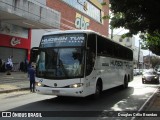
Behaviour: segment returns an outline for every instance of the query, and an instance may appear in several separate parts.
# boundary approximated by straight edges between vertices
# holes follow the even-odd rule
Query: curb
[[[21,88],[17,89],[13,89],[9,90],[0,91],[0,95],[2,93],[9,93],[17,91],[29,90],[31,88]]]
[[[149,110],[155,101],[157,97],[157,93],[159,90],[159,88],[157,88],[152,95],[143,105],[139,110],[140,111],[145,111]]]
[[[157,88],[154,92],[147,100],[141,107],[138,111],[139,112],[143,111],[147,111],[151,108],[157,97],[156,93],[158,92],[160,88]],[[140,120],[141,118],[136,117],[132,117],[132,119],[130,120]]]

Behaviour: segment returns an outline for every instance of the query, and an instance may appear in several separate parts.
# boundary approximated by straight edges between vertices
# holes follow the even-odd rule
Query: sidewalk
[[[4,93],[16,91],[20,90],[24,90],[29,89],[29,83],[30,85],[27,75],[27,73],[21,72],[11,72],[11,75],[6,75],[6,73],[4,73],[0,72],[0,93]]]

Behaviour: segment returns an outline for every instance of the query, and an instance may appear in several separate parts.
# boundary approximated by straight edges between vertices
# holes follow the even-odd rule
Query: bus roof
[[[111,41],[118,44],[131,50],[132,50],[132,49],[122,45],[116,41],[114,41],[109,38],[108,37],[101,34],[92,30],[56,30],[58,31],[53,31],[45,33],[43,36],[47,35],[51,35],[62,34],[67,33],[65,34],[70,33],[93,33],[101,36],[106,38]]]
[[[44,34],[43,35],[43,36],[47,35],[51,35],[62,34],[67,33],[65,34],[70,33],[93,33],[101,36],[111,40],[111,39],[106,36],[103,35],[99,33],[92,30],[82,30],[76,29],[78,30],[60,30],[48,32]]]
[[[45,33],[44,35],[47,35],[58,34],[71,33],[93,33],[100,34],[96,32],[91,30],[60,30],[58,31],[54,31]]]

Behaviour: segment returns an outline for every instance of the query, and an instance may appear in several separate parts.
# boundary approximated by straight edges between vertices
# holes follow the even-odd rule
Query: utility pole
[[[113,27],[111,27],[111,39],[113,39]]]
[[[150,49],[149,52],[149,69],[151,66],[151,60]]]
[[[139,63],[140,55],[140,39],[139,42],[139,46],[138,53],[138,57],[137,68],[140,69]]]

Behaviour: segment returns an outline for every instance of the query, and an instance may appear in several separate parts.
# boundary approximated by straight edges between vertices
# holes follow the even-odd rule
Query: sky
[[[138,35],[133,36],[135,37],[135,46],[138,47],[139,47],[139,39],[140,39]],[[152,52],[148,50],[142,50],[143,52],[143,56],[146,56],[150,54],[151,56]]]

